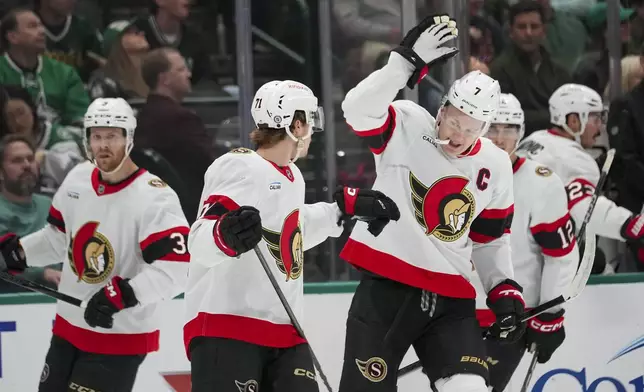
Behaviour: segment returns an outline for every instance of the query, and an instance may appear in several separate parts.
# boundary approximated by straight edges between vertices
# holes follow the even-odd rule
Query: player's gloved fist
[[[394,201],[381,192],[374,190],[345,187],[339,187],[334,194],[334,199],[337,203],[339,208],[343,214],[340,220],[350,217],[356,217],[356,219],[364,221],[368,223],[368,230],[372,235],[377,236],[381,233],[385,226],[392,220],[396,221],[400,219],[400,213],[398,208]]]
[[[113,315],[121,310],[135,306],[138,302],[132,288],[129,284],[129,279],[123,279],[118,276],[114,276],[106,286],[93,295],[89,301],[85,310],[84,317],[86,323],[92,327],[112,328],[113,324]]]
[[[522,288],[519,284],[512,280],[506,279],[493,288],[488,294],[487,301],[487,305],[494,313],[496,317],[496,323],[489,328],[489,333],[492,338],[498,340],[503,343],[512,343],[517,341],[525,332],[526,324],[520,321],[520,317],[524,313],[525,305],[522,294]]]
[[[5,271],[3,270],[15,271],[17,272],[22,271],[27,267],[25,254],[18,236],[12,233],[8,233],[0,237],[0,253],[2,256],[3,261],[0,261],[0,270]]]
[[[621,234],[627,242],[634,243],[641,246],[644,245],[644,215],[638,215],[640,214],[632,216],[623,223],[621,230]]]
[[[246,252],[252,249],[261,241],[262,235],[262,230],[260,214],[256,208],[249,206],[243,206],[238,209],[231,211],[223,215],[214,226],[213,233],[215,242],[220,249],[227,255],[233,257]]]
[[[415,68],[414,72],[407,82],[407,86],[412,89],[423,79],[428,72],[430,67],[444,62],[458,53],[458,49],[454,47],[438,47],[441,45],[457,37],[459,32],[456,26],[456,22],[447,15],[433,15],[426,18],[408,32],[400,44],[401,45],[393,50],[409,61]]]
[[[526,342],[528,349],[534,342],[537,347],[538,363],[546,363],[552,355],[565,339],[564,318],[564,310],[563,309],[556,313],[544,313],[536,317],[531,319],[527,323],[526,338]]]

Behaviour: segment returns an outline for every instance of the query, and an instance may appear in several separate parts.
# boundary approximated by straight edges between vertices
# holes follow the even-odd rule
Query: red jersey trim
[[[94,190],[97,195],[100,196],[116,193],[123,189],[135,181],[140,176],[147,172],[144,168],[140,168],[131,175],[125,179],[117,183],[112,184],[106,182],[101,179],[99,168],[95,168],[92,172],[91,177],[91,183]]]
[[[512,167],[513,169],[513,173],[516,173],[525,162],[526,160],[527,159],[523,157],[519,157],[514,163]]]
[[[202,211],[206,209],[200,219],[213,220],[218,220],[221,216],[227,212],[239,209],[240,207],[235,201],[228,197],[223,195],[210,195],[204,202],[204,206],[202,207]]]
[[[484,328],[488,328],[489,327],[496,322],[496,317],[492,310],[488,309],[477,309],[476,312],[476,317],[480,326]]]
[[[480,140],[480,138],[478,138],[470,149],[463,153],[458,156],[459,158],[470,157],[475,155],[481,150],[482,144]]]
[[[568,183],[566,187],[567,194],[568,198],[568,209],[569,211],[578,203],[588,197],[592,197],[593,193],[595,189],[595,185],[589,181],[583,178],[576,178]],[[570,189],[570,188],[573,183],[580,183],[580,189],[575,191]],[[571,194],[573,194],[577,197],[571,198]]]
[[[269,163],[279,172],[291,182],[294,182],[294,176],[292,171],[290,167],[288,166],[280,166],[270,160],[264,159]]]
[[[214,314],[203,312],[199,312],[197,316],[187,323],[184,327],[184,343],[188,359],[190,359],[190,353],[189,349],[190,343],[193,338],[202,336],[224,338],[242,341],[261,346],[277,348],[286,348],[295,346],[301,344],[308,343],[297,332],[294,326],[290,324],[275,324],[271,322],[254,318],[242,316],[225,314]]]
[[[427,290],[446,297],[471,299],[476,297],[475,289],[463,276],[442,273],[423,269],[412,265],[394,256],[374,249],[360,242],[349,238],[340,255],[343,259],[357,267],[362,268],[381,276],[407,285]]]
[[[358,136],[366,139],[372,153],[378,155],[382,153],[391,139],[396,126],[396,118],[397,114],[392,105],[389,105],[387,117],[383,125],[374,129],[366,130],[357,130],[347,123],[350,129]]]
[[[66,229],[62,214],[61,212],[52,205],[51,205],[49,210],[49,214],[47,220],[47,222],[51,224],[57,228],[60,232],[65,233],[66,233]]]
[[[155,260],[171,261],[176,262],[190,262],[190,255],[187,249],[187,238],[189,234],[190,228],[186,226],[178,226],[163,231],[154,233],[148,236],[147,238],[140,242],[140,248],[146,261],[151,257]],[[179,244],[177,240],[171,236],[176,233],[181,234],[183,238],[178,239],[183,241],[183,245]],[[181,246],[185,249],[184,253],[177,253],[174,249]],[[145,257],[147,252],[149,257]]]
[[[66,340],[80,350],[90,353],[110,355],[140,355],[154,352],[159,350],[159,338],[160,334],[158,330],[146,333],[126,334],[112,334],[92,331],[79,327],[73,325],[59,315],[56,315],[53,330],[54,335]]]

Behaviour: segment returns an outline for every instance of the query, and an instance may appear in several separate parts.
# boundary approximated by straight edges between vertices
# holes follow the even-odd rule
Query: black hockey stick
[[[529,352],[532,352],[533,356],[529,366],[528,371],[525,378],[521,388],[520,392],[527,392],[530,381],[531,381],[534,370],[538,362],[538,350],[535,344],[533,343],[531,348],[533,349]]]
[[[610,149],[607,154],[606,160],[601,170],[601,174],[591,200],[578,234],[577,238],[585,238],[585,248],[583,256],[578,266],[577,271],[565,293],[555,298],[533,308],[523,313],[521,317],[521,322],[525,322],[553,308],[571,300],[579,296],[585,287],[591,273],[595,255],[596,245],[595,233],[586,232],[586,228],[590,220],[601,191],[605,184],[615,156],[615,149]],[[417,361],[398,370],[398,376],[399,378],[422,367],[420,361]],[[488,336],[489,332],[485,331],[484,337]]]
[[[301,337],[308,342],[305,336],[304,332],[278,283],[261,251],[258,246],[254,246],[254,250],[273,287],[289,317],[291,322],[300,336]],[[322,370],[321,366],[312,348],[309,343],[309,348],[314,365],[320,378],[329,392],[333,392],[326,376]]]
[[[5,271],[0,271],[0,279],[15,285],[32,291],[41,293],[48,296],[81,308],[86,308],[87,302],[65,294],[34,282],[19,276],[13,275]]]

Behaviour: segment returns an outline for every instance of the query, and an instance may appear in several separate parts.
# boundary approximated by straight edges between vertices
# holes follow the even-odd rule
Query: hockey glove
[[[252,249],[262,240],[262,230],[260,214],[256,208],[249,206],[242,206],[238,209],[227,213],[222,216],[214,226],[213,232],[215,244],[227,255],[231,257],[235,257]]]
[[[621,234],[627,242],[635,244],[640,246],[644,245],[644,215],[638,215],[634,215],[627,219],[622,226],[621,230]]]
[[[386,225],[392,220],[396,221],[400,219],[400,213],[398,208],[394,201],[379,191],[346,187],[339,187],[334,194],[334,199],[343,214],[339,222],[350,217],[354,217],[359,220],[364,221],[368,223],[368,230],[372,235],[377,236],[381,233]]]
[[[25,254],[18,236],[12,233],[8,233],[1,237],[0,238],[0,253],[4,261],[5,262],[0,262],[0,270],[7,270],[15,272],[19,272],[24,271],[27,266]]]
[[[526,327],[525,323],[520,321],[520,316],[524,313],[525,305],[522,294],[522,288],[519,284],[512,280],[506,279],[493,288],[488,294],[487,301],[487,306],[492,310],[496,317],[496,323],[491,326],[489,331],[492,338],[498,340],[502,343],[513,343],[519,340],[524,333]]]
[[[562,344],[565,338],[564,319],[564,310],[563,309],[556,313],[545,313],[531,319],[527,322],[526,339],[526,345],[529,349],[534,342],[537,346],[538,360],[539,363],[546,363],[559,346]]]
[[[129,279],[123,279],[118,276],[114,276],[108,284],[92,296],[88,303],[84,314],[84,318],[87,324],[93,328],[100,327],[108,329],[112,328],[113,324],[113,315],[121,310],[135,306],[138,302],[132,288],[129,284]]]
[[[456,22],[447,15],[433,15],[426,18],[409,31],[395,51],[411,63],[415,68],[414,72],[407,82],[407,86],[412,89],[425,77],[431,66],[441,64],[458,53],[458,49],[454,47],[438,47],[441,45],[457,37],[459,32],[456,26]]]

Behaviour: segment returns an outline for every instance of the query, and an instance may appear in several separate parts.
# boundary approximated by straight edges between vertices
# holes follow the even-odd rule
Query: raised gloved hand
[[[411,89],[422,80],[428,72],[430,66],[442,63],[454,56],[458,53],[458,49],[454,47],[439,47],[443,44],[457,37],[458,33],[456,22],[447,15],[433,15],[426,18],[408,32],[400,44],[394,51],[398,53],[410,62],[415,68],[414,72],[407,82],[407,86]]]
[[[20,243],[20,239],[15,233],[9,233],[0,237],[0,253],[5,263],[0,262],[0,270],[7,270],[17,272],[24,271],[27,266],[25,253]]]
[[[526,323],[520,321],[520,317],[524,313],[525,305],[522,294],[522,288],[519,284],[512,280],[506,279],[494,287],[488,294],[486,303],[496,316],[496,323],[491,326],[488,330],[491,338],[501,341],[503,343],[512,343],[518,341],[526,330]]]
[[[87,324],[93,327],[112,328],[113,324],[113,315],[121,310],[135,306],[138,302],[132,288],[129,284],[129,279],[123,279],[118,276],[114,276],[108,284],[92,296],[88,303],[84,313],[84,318]]]
[[[233,257],[246,252],[254,248],[262,240],[262,230],[260,214],[256,208],[249,206],[241,206],[239,209],[231,211],[223,215],[214,226],[213,230],[214,240],[217,246],[227,255]]]
[[[392,220],[396,221],[400,219],[400,213],[398,208],[394,201],[379,191],[374,190],[344,187],[339,187],[334,194],[334,198],[343,214],[341,220],[350,217],[355,217],[359,220],[364,221],[368,223],[368,230],[372,235],[377,236],[381,233],[385,226]]]
[[[563,309],[556,313],[544,313],[531,319],[527,322],[526,339],[526,345],[529,349],[533,343],[536,344],[538,357],[537,359],[539,363],[545,363],[550,359],[552,355],[565,339],[564,318],[564,310]]]

